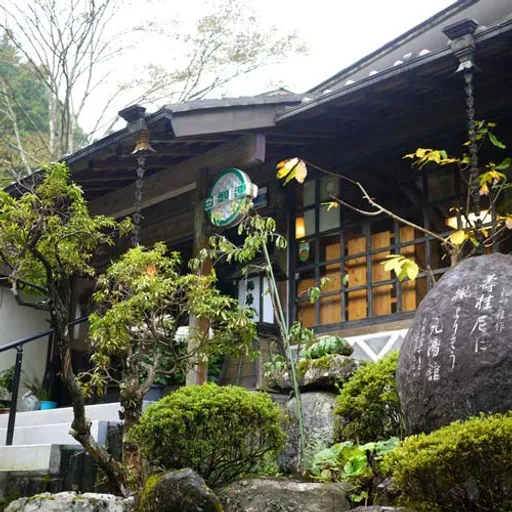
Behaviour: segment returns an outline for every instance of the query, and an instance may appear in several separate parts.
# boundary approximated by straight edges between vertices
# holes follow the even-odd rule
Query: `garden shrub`
[[[398,352],[394,352],[377,362],[368,363],[360,367],[349,381],[345,383],[337,399],[335,413],[340,416],[337,426],[337,438],[341,441],[350,440],[361,443],[387,439],[391,437],[402,437],[403,429],[403,423],[395,381],[398,361]]]
[[[250,392],[243,388],[232,386],[219,387],[213,383],[200,386],[183,387],[147,408],[133,432],[133,438],[139,444],[142,455],[152,464],[166,470],[190,467],[196,471],[212,486],[230,482],[242,474],[251,472],[264,458],[266,454],[277,451],[283,446],[285,435],[281,428],[280,408],[266,394]]]
[[[393,483],[402,492],[402,502],[420,512],[452,512],[484,510],[494,512],[512,511],[512,413],[507,415],[483,416],[470,419],[464,422],[458,421],[431,433],[408,437],[393,453],[390,457],[393,467]]]

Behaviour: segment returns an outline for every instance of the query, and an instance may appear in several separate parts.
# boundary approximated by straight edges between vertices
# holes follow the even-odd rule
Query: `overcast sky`
[[[295,31],[308,49],[307,55],[292,58],[277,65],[263,69],[250,76],[232,84],[221,94],[232,96],[238,96],[258,94],[278,85],[283,85],[295,92],[303,92],[322,81],[451,4],[455,0],[312,0],[247,0],[248,4],[258,13],[263,24],[269,28],[275,26],[281,31]],[[135,67],[152,59],[161,62],[171,58],[172,50],[147,40],[137,45],[139,51],[127,53],[128,62],[116,62],[118,78],[129,81],[136,74]],[[186,0],[178,3],[172,0],[161,3],[157,0],[148,0],[162,21],[169,20],[169,31],[173,30],[171,20],[181,19],[185,26],[201,16],[206,0]],[[156,13],[148,8],[141,11],[142,2],[133,2],[134,10],[129,17],[145,15],[150,18]],[[91,108],[80,122],[86,127],[98,114]],[[122,24],[124,20],[117,19]]]
[[[290,87],[298,92],[303,92],[396,37],[454,2],[449,0],[314,0],[309,2],[293,0],[259,0],[251,4],[269,24],[274,24],[296,30],[309,49],[308,55],[283,64],[281,68],[273,69],[270,75],[283,76]],[[249,80],[246,87],[251,87]]]

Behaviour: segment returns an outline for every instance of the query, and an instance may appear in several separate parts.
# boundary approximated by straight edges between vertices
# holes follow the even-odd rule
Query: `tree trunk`
[[[2,85],[2,89],[5,107],[8,117],[11,121],[16,141],[16,146],[27,175],[31,175],[31,169],[23,145],[20,133],[16,115],[12,107],[8,92],[4,82]],[[14,178],[19,179],[23,176],[19,175]]]
[[[129,475],[124,466],[113,458],[103,446],[99,445],[90,432],[91,422],[86,416],[84,395],[73,371],[71,360],[71,351],[67,321],[67,315],[63,312],[64,308],[53,306],[51,314],[51,322],[54,329],[54,338],[58,348],[61,362],[62,379],[65,384],[71,398],[73,410],[73,418],[70,433],[85,449],[91,456],[94,462],[105,472],[110,492],[124,496],[129,495]]]
[[[50,157],[50,161],[57,161],[59,157],[58,140],[59,140],[58,133],[57,108],[57,100],[54,93],[50,90],[48,90],[49,123],[49,141]]]
[[[142,398],[137,392],[133,394],[124,390],[121,395],[121,405],[124,410],[124,417],[122,441],[123,455],[123,463],[128,470],[135,486],[141,484],[141,465],[139,449],[137,444],[130,439],[130,431],[136,425],[140,418],[142,411]]]

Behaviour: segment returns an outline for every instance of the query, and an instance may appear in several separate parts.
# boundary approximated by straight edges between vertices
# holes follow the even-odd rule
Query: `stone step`
[[[0,446],[0,472],[41,472],[55,474],[59,472],[61,459],[61,450],[59,446],[48,444],[14,446]]]
[[[65,423],[58,423],[18,426],[16,426],[14,432],[13,445],[16,446],[20,445],[24,446],[29,445],[48,445],[52,444],[63,445],[80,445],[69,433],[70,423]],[[119,422],[100,421],[96,420],[91,423],[91,433],[96,440],[101,444],[105,444],[109,425],[119,424]],[[0,446],[4,446],[6,440],[7,428],[0,428]]]

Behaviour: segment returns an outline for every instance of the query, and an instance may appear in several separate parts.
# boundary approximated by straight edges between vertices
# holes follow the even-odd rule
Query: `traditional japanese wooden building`
[[[274,216],[289,242],[287,253],[274,255],[282,280],[282,290],[286,298],[288,322],[298,319],[317,332],[336,332],[353,342],[358,357],[375,359],[399,345],[418,304],[449,265],[437,240],[386,216],[368,217],[347,208],[328,209],[321,205],[335,195],[360,208],[368,208],[358,189],[335,176],[340,173],[363,182],[373,197],[399,215],[442,235],[452,230],[453,209],[465,198],[465,186],[456,170],[447,168],[415,170],[401,157],[419,147],[440,147],[456,155],[467,136],[467,107],[474,97],[477,118],[497,122],[505,142],[512,142],[512,22],[506,1],[487,12],[489,27],[465,18],[482,5],[478,2],[461,2],[302,96],[280,90],[254,97],[202,101],[166,106],[150,115],[138,104],[120,112],[128,126],[67,158],[74,180],[83,187],[93,212],[120,217],[134,213],[137,182],[137,159],[133,152],[142,134],[148,133],[150,148],[144,155],[141,244],[148,245],[160,239],[189,257],[204,244],[204,237],[213,231],[204,214],[203,203],[212,182],[221,171],[234,167],[244,170],[263,193],[257,202],[262,214]],[[333,173],[325,176],[311,167],[306,184],[283,189],[274,176],[277,162],[296,155]],[[424,270],[415,281],[400,281],[381,264],[390,253],[412,256]],[[323,277],[330,278],[318,302],[311,304],[305,292]],[[237,282],[221,273],[221,286],[237,295]],[[240,366],[235,380],[250,385],[251,371]],[[274,320],[261,310],[261,320],[271,324]],[[422,47],[427,40],[434,46]]]
[[[260,189],[257,206],[261,214],[275,217],[289,243],[286,252],[273,254],[287,308],[288,323],[298,319],[318,333],[338,333],[354,344],[356,358],[377,359],[400,344],[419,303],[449,265],[438,240],[386,216],[365,216],[345,207],[328,210],[321,204],[335,195],[357,207],[367,208],[359,190],[336,176],[340,173],[362,182],[373,197],[395,213],[442,235],[453,229],[453,210],[465,198],[465,185],[455,168],[413,170],[403,156],[419,147],[441,148],[458,155],[468,132],[467,108],[475,108],[477,118],[496,121],[503,142],[512,146],[512,6],[508,0],[458,1],[452,6],[304,94],[296,95],[282,89],[258,96],[199,101],[167,105],[152,114],[137,104],[119,112],[127,126],[66,158],[74,180],[83,187],[92,212],[121,218],[135,213],[137,190],[142,183],[140,243],[147,246],[159,240],[182,252],[185,260],[205,244],[205,238],[213,229],[205,215],[204,202],[213,181],[225,168],[241,168]],[[311,167],[305,185],[282,187],[275,177],[276,163],[289,157],[300,157],[329,171],[327,176]],[[400,281],[381,264],[391,253],[412,256],[423,270],[415,281]],[[251,362],[238,362],[226,369],[225,381],[257,387],[259,369]],[[264,285],[253,275],[261,331],[272,329],[273,319],[262,296]],[[233,268],[220,273],[220,287],[235,295],[241,293]],[[304,292],[324,277],[330,278],[318,301],[312,305]],[[88,286],[84,284],[77,296],[77,317],[87,311]],[[132,243],[128,239],[115,249],[119,254]],[[225,229],[227,236],[236,236],[236,230]],[[115,254],[105,254],[101,266]],[[87,347],[77,341],[77,352]],[[134,153],[138,143],[143,151]],[[136,168],[145,170],[139,177]]]

